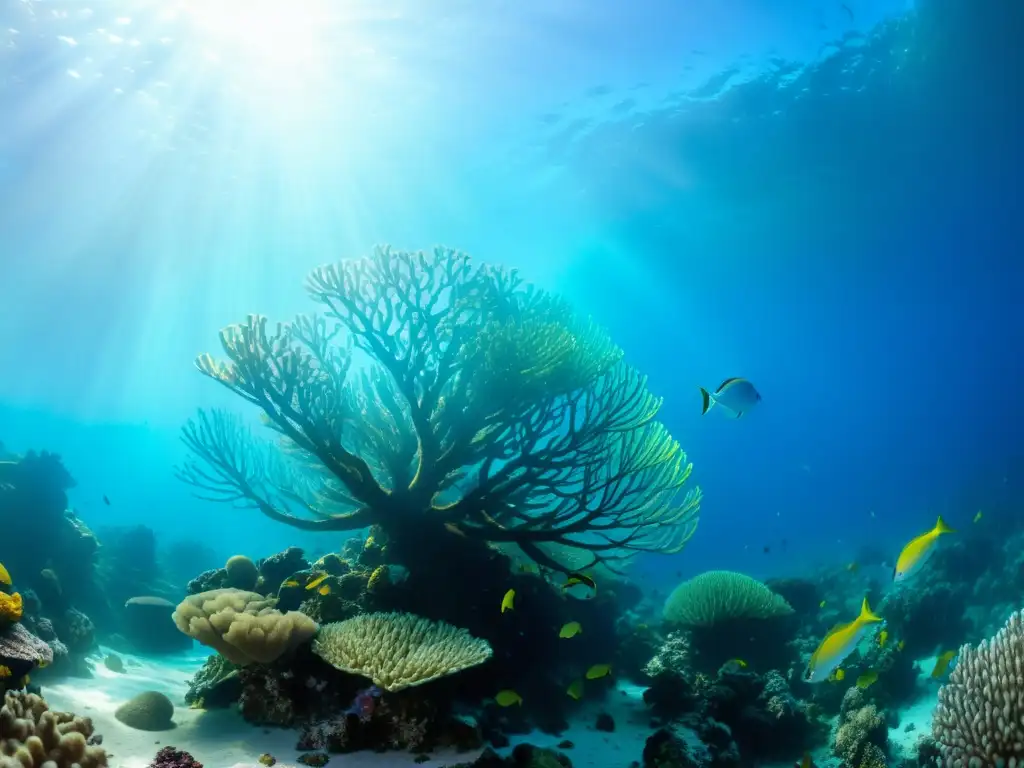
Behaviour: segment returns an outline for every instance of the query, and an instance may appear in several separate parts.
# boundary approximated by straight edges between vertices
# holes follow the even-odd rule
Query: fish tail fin
[[[865,597],[862,602],[860,613],[858,620],[862,623],[878,623],[883,621],[882,618],[873,613],[868,603],[867,597]]]
[[[701,387],[700,390],[702,397],[702,415],[706,414],[714,404],[714,400],[709,392],[705,388]]]
[[[933,531],[937,534],[941,534],[956,533],[955,529],[948,526],[940,515],[937,519],[936,525]]]

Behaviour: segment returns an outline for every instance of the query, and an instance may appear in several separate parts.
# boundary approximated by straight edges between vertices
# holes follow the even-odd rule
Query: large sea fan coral
[[[995,636],[975,647],[965,646],[960,649],[958,660],[948,682],[939,690],[939,701],[933,716],[933,735],[939,747],[942,760],[946,768],[978,768],[1019,766],[1024,758],[1024,612],[1016,612]]]
[[[399,613],[377,613],[363,615],[322,627],[314,643],[314,651],[331,665],[343,671],[367,677],[382,689],[392,692],[426,683],[483,663],[491,657],[492,649],[486,641],[472,636],[466,631],[442,622],[434,622],[411,614]]]
[[[378,524],[394,546],[436,553],[453,533],[472,542],[517,545],[524,554],[548,568],[564,571],[623,562],[638,551],[678,553],[696,529],[700,491],[683,489],[692,468],[681,448],[657,417],[662,402],[647,390],[645,378],[623,362],[623,353],[594,322],[573,312],[567,302],[524,283],[517,273],[471,262],[467,255],[447,248],[412,253],[381,247],[369,258],[345,261],[313,271],[306,287],[326,313],[274,326],[258,315],[220,332],[224,361],[203,354],[195,362],[200,371],[258,407],[281,439],[278,447],[255,439],[247,427],[224,412],[201,413],[183,431],[193,458],[179,474],[205,497],[250,506],[275,520],[308,530],[354,530]],[[585,555],[571,566],[545,549],[553,544]]]

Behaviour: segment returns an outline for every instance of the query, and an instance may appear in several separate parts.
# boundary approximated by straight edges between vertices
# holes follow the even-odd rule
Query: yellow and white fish
[[[702,415],[707,413],[715,404],[719,405],[734,418],[739,418],[758,404],[762,400],[761,396],[751,382],[742,378],[735,377],[727,379],[712,393],[702,387],[700,389],[703,401]]]
[[[865,597],[862,603],[860,613],[852,622],[838,625],[828,632],[817,649],[812,655],[803,678],[806,682],[813,683],[827,681],[833,673],[858,646],[868,632],[872,630],[872,625],[884,621],[872,612]]]
[[[898,558],[894,569],[893,578],[894,582],[900,582],[917,572],[934,552],[938,540],[941,535],[956,532],[946,525],[940,515],[933,529],[914,538],[904,547]]]

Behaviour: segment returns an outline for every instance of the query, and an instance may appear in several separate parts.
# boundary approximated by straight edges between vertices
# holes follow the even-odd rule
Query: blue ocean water
[[[218,330],[256,311],[278,321],[314,309],[303,288],[307,272],[323,263],[366,255],[379,242],[412,249],[449,244],[565,296],[606,328],[664,403],[660,417],[686,450],[704,494],[698,532],[680,555],[640,557],[634,571],[662,590],[707,569],[734,569],[764,580],[862,561],[887,570],[904,542],[944,518],[967,530],[980,510],[991,532],[1017,526],[1024,489],[1024,400],[1020,397],[1024,335],[1024,220],[1020,37],[1024,12],[1013,0],[615,0],[259,1],[0,0],[0,439],[9,451],[53,450],[77,481],[70,503],[91,528],[146,524],[163,548],[185,540],[204,543],[204,569],[240,551],[261,557],[296,544],[315,554],[340,548],[345,534],[316,535],[196,498],[173,472],[186,456],[179,429],[197,408],[241,408],[238,398],[195,371],[196,354],[219,351]],[[754,382],[764,401],[738,421],[701,411],[701,391],[736,375]]]
[[[322,262],[364,254],[378,241],[416,248],[442,242],[520,270],[532,281],[561,291],[606,326],[665,401],[664,419],[688,452],[705,495],[700,536],[668,568],[687,572],[714,564],[769,574],[848,557],[861,544],[893,545],[941,511],[956,519],[982,507],[1007,516],[1020,486],[1022,412],[1016,384],[1022,338],[1019,110],[1010,73],[1018,59],[998,2],[855,3],[761,2],[644,3],[339,3],[251,45],[243,41],[245,26],[265,24],[224,2],[227,18],[144,3],[18,2],[4,4],[2,179],[2,437],[11,449],[44,448],[62,453],[80,484],[71,497],[87,520],[144,521],[159,531],[200,530],[213,541],[238,534],[237,516],[197,503],[170,473],[181,452],[176,430],[194,408],[228,401],[190,366],[195,353],[217,348],[216,330],[254,311],[281,319],[310,308],[301,290],[306,271]],[[699,416],[699,388],[738,374],[756,382],[765,406],[738,424]],[[252,546],[272,547],[296,533],[246,516]]]

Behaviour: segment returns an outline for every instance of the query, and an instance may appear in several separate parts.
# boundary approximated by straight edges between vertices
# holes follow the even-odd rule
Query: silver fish
[[[703,400],[702,415],[707,413],[713,406],[717,404],[726,409],[733,418],[738,418],[750,410],[762,400],[761,396],[750,382],[743,378],[734,377],[725,380],[714,393],[700,387]]]

